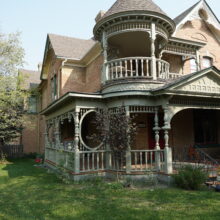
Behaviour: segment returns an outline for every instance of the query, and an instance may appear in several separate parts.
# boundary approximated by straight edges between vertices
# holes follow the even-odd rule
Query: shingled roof
[[[145,11],[149,11],[156,12],[165,15],[167,14],[158,6],[151,0],[117,0],[110,9],[106,12],[102,18],[104,18],[117,13],[129,11],[138,11],[136,10]]]
[[[198,2],[191,7],[180,14],[180,15],[173,19],[177,26],[191,11],[200,3],[200,1]]]
[[[95,45],[96,41],[92,39],[87,40],[75,38],[64,36],[52,34],[48,34],[51,44],[54,50],[56,56],[59,56],[69,58],[78,59],[82,59],[87,52]]]

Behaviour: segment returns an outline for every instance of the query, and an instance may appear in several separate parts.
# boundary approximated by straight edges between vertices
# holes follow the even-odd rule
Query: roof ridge
[[[203,0],[199,0],[198,2],[193,5],[189,8],[184,11],[173,19],[176,24],[179,24],[181,20],[185,18],[201,1],[205,1]]]
[[[73,59],[82,59],[85,55],[96,43],[97,42],[93,39],[92,38],[88,40],[77,38],[60,35],[54,34],[48,34],[48,37],[51,44],[53,48],[54,52],[56,56],[65,57]]]
[[[54,36],[63,37],[77,40],[88,41],[92,40],[95,41],[92,36],[90,39],[84,39],[70,36],[63,35],[51,33],[48,33],[48,36],[52,36],[50,35]]]

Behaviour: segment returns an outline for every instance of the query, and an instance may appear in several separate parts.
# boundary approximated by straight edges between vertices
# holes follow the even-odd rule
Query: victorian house
[[[210,148],[215,156],[220,142],[220,70],[220,25],[219,21],[205,0],[201,0],[173,20],[158,6],[152,0],[117,0],[107,12],[102,11],[98,13],[93,31],[94,37],[88,40],[79,39],[51,34],[48,34],[46,44],[41,77],[41,83],[39,87],[41,95],[40,137],[45,136],[45,141],[40,140],[41,144],[45,146],[45,164],[54,168],[60,163],[77,179],[93,174],[112,175],[119,170],[122,175],[144,175],[150,171],[159,174],[171,174],[173,170],[173,161],[180,161],[189,156],[187,152],[196,146],[200,149]],[[111,151],[101,143],[96,143],[86,137],[96,130],[93,123],[96,109],[109,109],[114,113],[123,105],[128,115],[136,114],[135,120],[138,127],[135,144],[126,150],[125,161],[121,160],[121,164],[116,163]]]

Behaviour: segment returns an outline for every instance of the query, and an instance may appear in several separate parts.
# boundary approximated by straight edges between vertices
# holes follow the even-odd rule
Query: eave
[[[98,100],[102,99],[102,95],[97,94],[83,93],[68,92],[63,96],[57,100],[56,100],[53,102],[45,109],[40,112],[41,115],[49,114],[51,112],[57,109],[61,106],[62,106],[70,101],[74,99],[94,99]]]

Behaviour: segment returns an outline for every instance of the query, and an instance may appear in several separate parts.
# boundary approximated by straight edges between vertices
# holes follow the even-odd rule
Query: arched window
[[[203,56],[203,60],[202,64],[204,69],[207,68],[211,67],[213,62],[212,63],[212,58],[210,57],[205,56],[204,58]]]
[[[190,60],[190,72],[192,73],[197,71],[197,64],[195,59],[193,58],[191,59]]]

